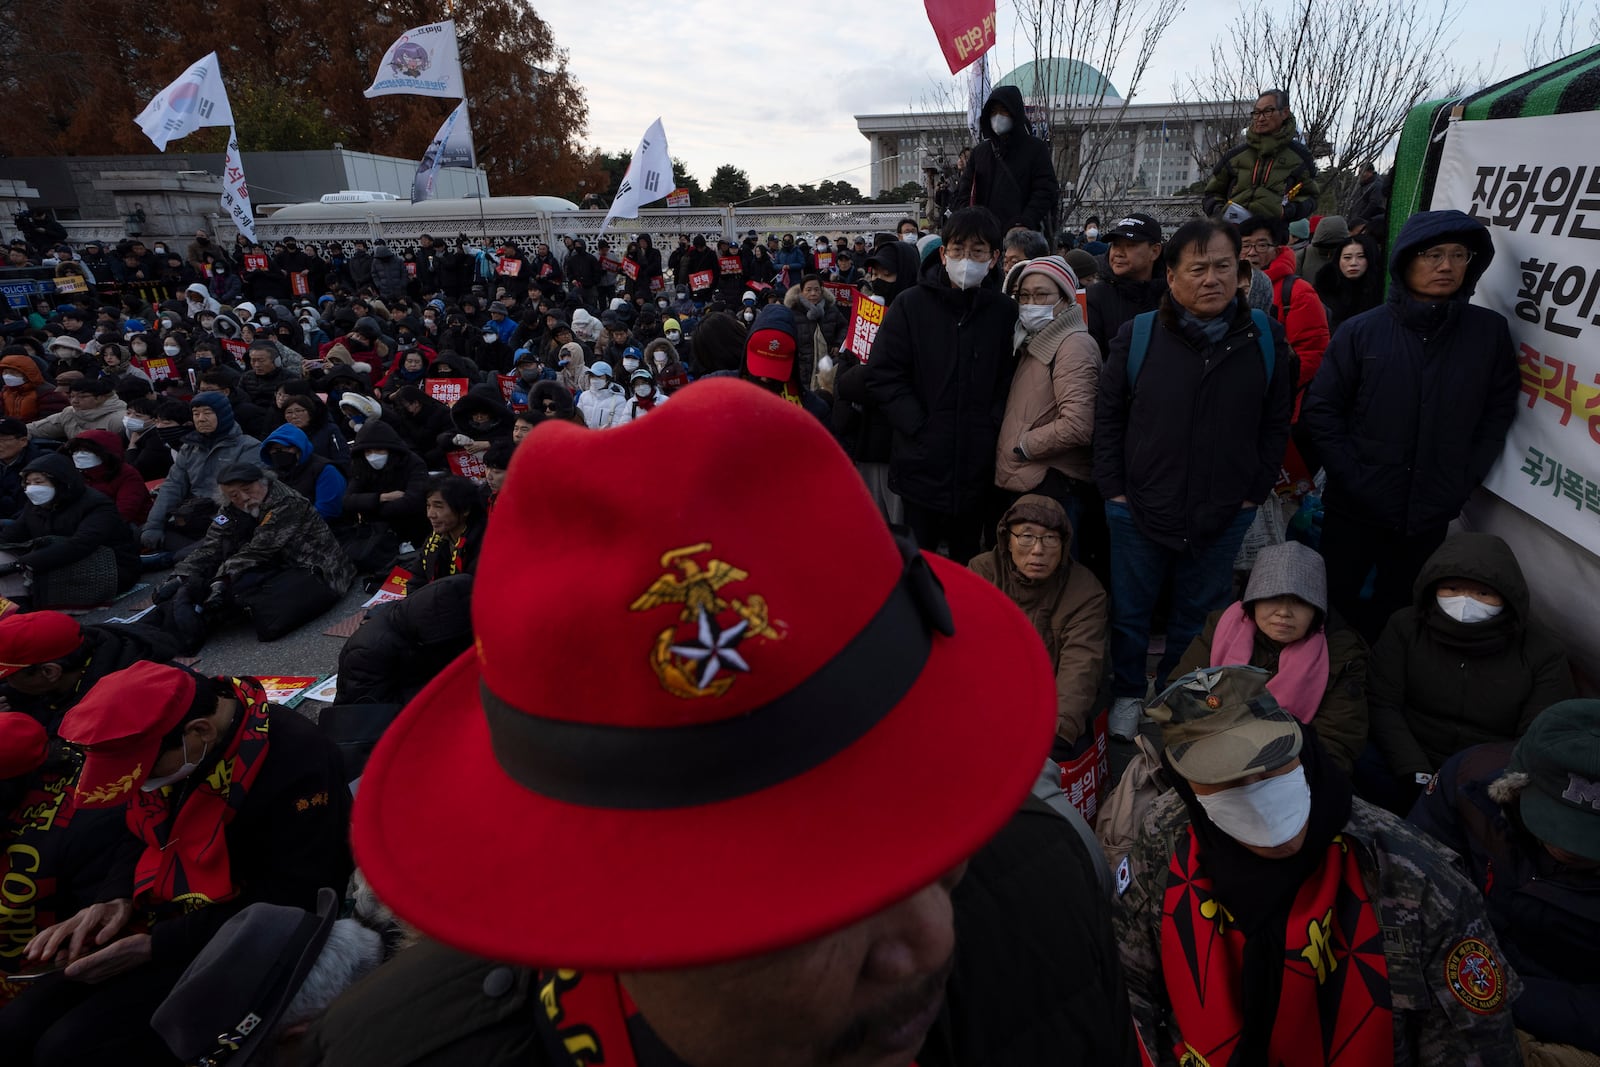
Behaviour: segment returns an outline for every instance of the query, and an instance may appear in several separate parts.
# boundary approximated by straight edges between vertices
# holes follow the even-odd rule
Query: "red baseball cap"
[[[476,647],[451,663],[402,713],[375,748],[355,802],[353,839],[357,860],[377,894],[400,916],[434,938],[480,956],[531,965],[613,970],[683,967],[758,954],[803,942],[871,915],[930,884],[979,849],[1019,808],[1048,752],[1055,729],[1055,674],[1029,622],[1004,594],[959,564],[921,553],[888,530],[851,462],[815,417],[747,382],[715,378],[690,386],[649,418],[599,434],[552,420],[536,428],[513,460],[479,559],[473,604]],[[682,459],[674,477],[639,486],[591,476],[665,450]],[[572,566],[529,572],[525,546],[557,539],[581,548]],[[529,650],[567,645],[605,634],[604,651],[559,666],[530,659]],[[461,784],[460,804],[419,785],[444,778]],[[817,543],[849,546],[846,552],[813,555]]]
[[[49,740],[45,728],[30,715],[19,712],[0,712],[0,780],[14,778],[30,772],[41,766],[46,758]]]
[[[85,748],[86,757],[77,782],[77,801],[80,808],[111,807],[124,803],[129,793],[148,779],[163,737],[182,722],[196,695],[195,675],[176,667],[143,661],[103,677],[63,718],[59,731],[62,739]]]
[[[84,641],[80,624],[70,616],[54,611],[36,611],[11,615],[0,620],[0,679],[32,666],[63,658],[79,648]]]

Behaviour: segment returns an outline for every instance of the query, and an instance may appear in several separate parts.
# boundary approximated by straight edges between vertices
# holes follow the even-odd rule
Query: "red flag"
[[[924,0],[926,11],[952,75],[958,73],[994,46],[996,39],[995,0]]]

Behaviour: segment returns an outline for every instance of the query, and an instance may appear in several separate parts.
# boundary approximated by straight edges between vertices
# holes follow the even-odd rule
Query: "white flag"
[[[984,52],[969,70],[968,105],[967,111],[969,131],[973,144],[978,144],[982,142],[980,123],[983,108],[991,93],[990,76],[987,59],[988,52]],[[1019,115],[1017,122],[1023,120]]]
[[[674,189],[673,168],[660,117],[649,128],[641,140],[600,230],[603,235],[613,218],[637,219],[639,207],[668,196]]]
[[[160,151],[165,151],[169,141],[182,138],[200,128],[214,126],[233,126],[234,120],[221,78],[217,57],[215,51],[191,66],[177,79],[163,89],[134,120]]]
[[[449,167],[472,169],[476,164],[467,105],[464,100],[446,119],[420,161],[414,180],[413,202],[422,202],[433,198],[437,175],[442,168]]]
[[[230,128],[230,135],[224,168],[223,187],[220,204],[238,231],[246,236],[253,244],[256,240],[253,219],[253,208],[242,168],[242,157],[239,149],[236,130]]]
[[[368,98],[384,95],[405,94],[464,99],[466,95],[460,63],[454,21],[447,20],[407,30],[384,54],[374,81],[364,94]]]

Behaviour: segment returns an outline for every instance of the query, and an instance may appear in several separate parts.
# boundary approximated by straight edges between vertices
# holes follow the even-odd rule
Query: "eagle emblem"
[[[677,607],[677,621],[659,632],[650,652],[650,663],[664,690],[683,699],[725,695],[738,675],[751,670],[742,650],[748,641],[781,640],[784,635],[772,626],[764,596],[751,593],[742,600],[722,594],[725,587],[749,580],[749,573],[723,560],[709,557],[712,544],[701,543],[669,551],[660,556],[660,565],[668,570],[630,605],[629,611],[644,612],[667,606]]]

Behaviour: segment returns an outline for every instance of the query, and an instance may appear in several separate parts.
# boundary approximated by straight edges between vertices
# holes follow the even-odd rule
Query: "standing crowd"
[[[0,1049],[17,1065],[738,1064],[1592,1064],[1600,1060],[1600,992],[1585,963],[1600,930],[1600,701],[1580,698],[1561,637],[1542,626],[1519,560],[1503,540],[1454,525],[1500,452],[1519,394],[1507,323],[1469,298],[1496,252],[1487,229],[1457,210],[1417,212],[1386,245],[1381,179],[1366,176],[1351,215],[1316,217],[1317,179],[1282,92],[1262,94],[1245,142],[1218,163],[1202,215],[1169,229],[1143,211],[1046,237],[1057,188],[1014,90],[996,90],[937,233],[682,235],[664,256],[650,235],[548,246],[474,240],[259,246],[13,243],[10,262],[83,275],[84,296],[4,311],[0,444]],[[190,666],[212,633],[243,623],[271,642],[399,571],[405,596],[372,609],[340,653],[336,701],[315,719],[272,703],[258,680]],[[65,612],[109,602],[147,578],[153,608],[136,623],[87,624]],[[1065,790],[1062,770],[1111,750],[1116,776]],[[877,335],[849,328],[861,297],[883,308]],[[579,646],[557,669],[538,652]]]

